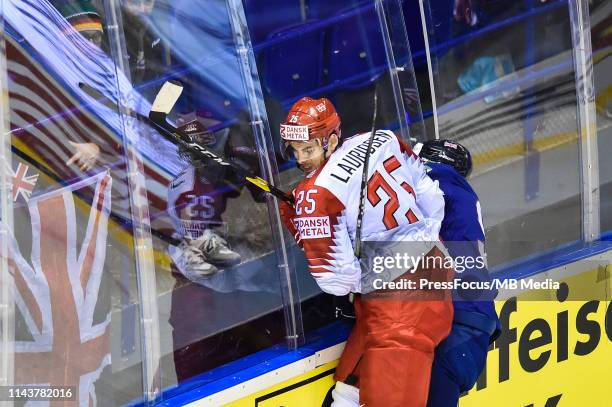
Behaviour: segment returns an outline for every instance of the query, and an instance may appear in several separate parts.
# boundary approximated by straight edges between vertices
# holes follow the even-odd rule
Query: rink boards
[[[612,270],[612,241],[603,241],[590,248],[577,252],[573,260],[530,276],[535,281],[546,282],[550,277],[567,283],[558,290],[526,290],[515,296],[517,291],[501,291],[496,304],[498,313],[506,329],[490,350],[486,368],[474,389],[461,398],[460,406],[465,407],[488,405],[526,407],[542,407],[588,405],[599,405],[609,397],[609,378],[612,373],[612,367],[609,362],[612,358],[612,285],[610,277]],[[346,332],[329,334],[329,340],[307,345],[301,352],[304,356],[300,358],[297,352],[281,355],[255,368],[189,393],[167,400],[164,405],[215,406],[226,405],[238,407],[255,406],[320,406],[333,385],[333,372],[344,343],[338,336],[346,337]],[[514,269],[513,275],[526,278],[530,275]],[[246,378],[241,383],[240,376]]]

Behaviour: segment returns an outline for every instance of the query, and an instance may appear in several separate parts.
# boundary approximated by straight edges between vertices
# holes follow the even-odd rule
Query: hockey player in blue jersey
[[[499,333],[499,321],[495,311],[493,300],[495,292],[487,289],[479,290],[482,284],[490,281],[487,269],[484,248],[485,239],[480,204],[477,195],[466,180],[472,168],[471,156],[468,150],[458,143],[448,140],[433,140],[415,146],[414,151],[425,164],[429,177],[438,183],[444,194],[445,212],[440,234],[455,262],[456,277],[465,282],[473,282],[476,288],[454,292],[454,318],[451,333],[436,349],[432,370],[428,402],[427,407],[457,407],[460,394],[472,388],[485,365],[489,345]]]

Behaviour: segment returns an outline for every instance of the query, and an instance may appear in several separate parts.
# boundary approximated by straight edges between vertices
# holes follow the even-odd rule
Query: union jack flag
[[[16,332],[15,351],[15,385],[25,385],[76,386],[76,396],[80,406],[96,405],[95,385],[105,367],[111,363],[110,346],[110,309],[97,310],[106,254],[107,230],[111,201],[111,177],[107,171],[52,192],[30,199],[28,205],[32,226],[31,262],[26,261],[12,237],[8,256],[10,269],[14,278],[16,313],[21,316],[27,329],[27,336]],[[83,202],[76,206],[75,197],[90,194],[94,190],[86,229],[80,243],[78,237],[76,215]]]
[[[17,201],[18,197],[22,196],[26,203],[30,198],[39,176],[39,174],[37,173],[31,175],[27,175],[29,168],[29,166],[19,163],[16,171],[14,173],[11,169],[12,181],[12,192],[13,202]]]

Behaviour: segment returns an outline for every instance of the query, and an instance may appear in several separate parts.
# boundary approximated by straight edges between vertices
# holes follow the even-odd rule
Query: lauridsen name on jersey
[[[336,164],[337,169],[341,170],[341,174],[335,171],[331,172],[331,176],[345,183],[349,181],[350,177],[360,168],[364,165],[366,154],[369,142],[369,138],[367,139],[348,151]],[[372,141],[371,154],[374,154],[378,148],[395,137],[382,131],[379,131],[375,133]]]

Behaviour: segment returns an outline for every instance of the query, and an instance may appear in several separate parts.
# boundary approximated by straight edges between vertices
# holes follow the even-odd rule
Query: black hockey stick
[[[361,233],[365,203],[365,192],[367,187],[368,177],[368,172],[369,160],[376,129],[377,109],[378,105],[377,100],[377,92],[378,86],[376,83],[374,91],[374,109],[372,123],[371,133],[368,141],[368,145],[364,159],[363,171],[362,175],[358,213],[356,225],[356,231],[354,253],[356,258],[360,260],[361,252]]]
[[[276,187],[270,184],[265,180],[233,162],[229,161],[197,143],[188,135],[167,122],[166,118],[178,99],[182,91],[182,85],[176,82],[168,81],[163,85],[156,98],[148,117],[141,114],[135,111],[131,111],[129,115],[152,126],[165,138],[174,144],[179,145],[186,151],[188,151],[208,160],[213,160],[219,165],[231,167],[247,180],[259,188],[288,203],[293,205],[294,201],[293,197]],[[78,85],[84,92],[112,110],[118,111],[119,106],[108,98],[98,90],[82,82]]]
[[[250,172],[244,168],[230,161],[195,142],[191,136],[175,127],[167,121],[167,116],[175,105],[182,92],[183,88],[181,84],[173,81],[166,81],[160,90],[155,99],[149,114],[149,120],[160,132],[160,134],[175,144],[179,145],[184,149],[202,158],[216,162],[218,165],[230,167],[254,185],[280,199],[292,205],[294,201],[292,196],[279,189],[262,178]]]

